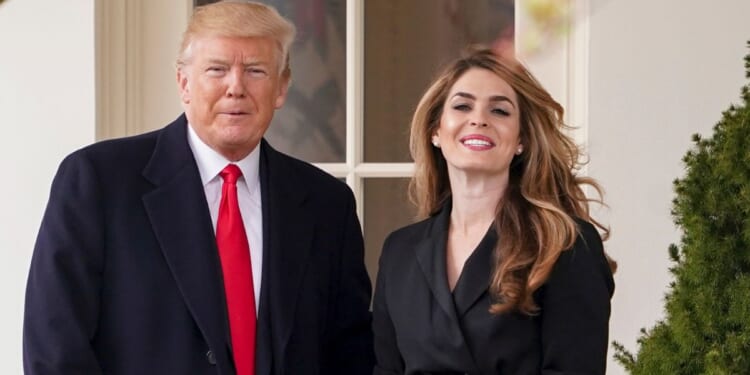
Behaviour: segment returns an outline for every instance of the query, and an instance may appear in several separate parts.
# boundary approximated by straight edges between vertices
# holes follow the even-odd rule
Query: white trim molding
[[[348,182],[350,179],[371,178],[394,178],[411,177],[414,170],[414,163],[361,163],[353,167],[345,163],[315,163],[314,165],[323,170],[338,178],[346,178]]]
[[[179,36],[183,31],[192,8],[193,0],[169,1],[137,0],[120,1],[95,0],[96,105],[96,136],[98,140],[135,134],[154,129],[155,117],[163,118],[163,114],[153,115],[145,106],[164,106],[164,82],[175,82],[171,67],[162,66],[164,52],[176,55]],[[172,99],[177,100],[176,88],[170,91]],[[178,110],[179,106],[174,103],[169,103]],[[170,44],[174,47],[168,50]],[[163,121],[157,125],[167,123]]]
[[[564,20],[565,26],[561,27],[559,35],[548,35],[549,30],[538,30],[551,25],[539,25],[527,13],[528,5],[535,0],[516,0],[516,53],[518,57],[550,92],[556,100],[562,104],[566,111],[565,122],[575,128],[572,132],[575,141],[586,150],[588,141],[589,117],[589,66],[590,38],[589,34],[590,0],[567,0],[556,3],[565,8],[560,13],[565,15]],[[530,51],[524,50],[524,38],[530,34],[542,36],[541,43]],[[579,173],[586,174],[585,166]]]
[[[570,34],[568,38],[568,92],[567,105],[568,121],[579,129],[574,133],[579,144],[586,144],[588,140],[589,118],[589,84],[590,22],[590,13],[589,0],[576,0],[572,15],[570,19]]]
[[[103,0],[96,0],[94,4],[95,10],[96,102],[96,139],[110,138],[127,134],[128,130],[127,111],[127,84],[126,74],[129,62],[126,58],[127,54],[127,36],[128,32],[126,2]]]
[[[357,199],[357,212],[364,228],[364,211],[363,202],[364,187],[361,179],[354,172],[359,164],[363,162],[364,134],[364,41],[364,0],[355,0],[347,3],[346,32],[346,71],[347,75],[346,112],[346,172],[340,177],[346,177],[347,183],[352,189]],[[330,169],[323,167],[327,171],[337,177],[337,168]]]

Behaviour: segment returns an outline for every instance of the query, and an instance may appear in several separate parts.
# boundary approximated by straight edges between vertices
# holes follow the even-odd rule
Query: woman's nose
[[[486,113],[482,110],[479,108],[474,108],[470,114],[471,115],[470,120],[470,125],[480,127],[487,127],[488,125],[488,121],[486,117]]]

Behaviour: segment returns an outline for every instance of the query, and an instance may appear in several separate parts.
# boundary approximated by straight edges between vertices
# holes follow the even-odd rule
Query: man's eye
[[[245,70],[250,74],[250,75],[258,77],[265,76],[267,75],[266,71],[262,69],[256,68],[253,68]]]

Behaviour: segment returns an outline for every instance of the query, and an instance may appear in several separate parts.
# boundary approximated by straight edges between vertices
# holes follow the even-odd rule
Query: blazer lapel
[[[186,131],[187,123],[183,116],[164,129],[158,138],[153,155],[143,174],[157,187],[143,197],[145,208],[161,249],[172,274],[198,327],[215,355],[219,366],[230,366],[226,317],[220,266],[210,215],[199,173],[188,144]]]
[[[484,293],[488,292],[492,268],[494,247],[497,242],[494,227],[491,227],[478,246],[467,260],[465,264],[460,277],[453,292],[456,309],[459,318],[463,317]]]
[[[446,249],[450,211],[450,203],[449,201],[434,219],[424,239],[417,245],[416,252],[416,257],[419,265],[426,279],[432,293],[438,303],[451,320],[457,322],[457,318],[452,295],[449,289],[447,280],[446,257]]]
[[[442,327],[448,331],[447,335],[460,339],[459,351],[461,355],[461,363],[474,369],[470,373],[479,373],[475,359],[466,341],[457,308],[453,293],[449,289],[447,278],[446,251],[452,201],[448,200],[443,206],[442,210],[434,217],[432,224],[426,232],[425,236],[416,248],[416,258],[436,301],[449,317],[450,327]],[[474,295],[477,291],[473,289],[469,294]],[[462,279],[465,272],[462,272]]]
[[[264,139],[261,143],[261,159],[260,168],[263,215],[264,263],[258,330],[259,343],[258,348],[258,374],[267,374],[271,372],[272,361],[283,361],[284,349],[289,339],[294,322],[297,298],[310,256],[314,230],[314,214],[303,206],[308,194],[303,181],[298,181],[296,173],[288,157],[276,152]]]

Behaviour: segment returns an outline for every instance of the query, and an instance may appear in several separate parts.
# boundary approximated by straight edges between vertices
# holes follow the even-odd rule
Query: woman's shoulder
[[[558,262],[570,257],[573,261],[580,257],[591,258],[605,258],[602,241],[602,237],[598,230],[591,222],[578,218],[574,218],[577,230],[576,239],[572,247],[569,248],[562,251],[558,260]]]
[[[576,240],[572,248],[567,250],[580,251],[585,248],[587,251],[592,251],[596,253],[603,253],[602,237],[595,225],[590,222],[580,218],[574,218],[578,232]]]
[[[602,237],[596,227],[590,222],[576,218],[576,222],[578,233],[575,243],[571,248],[562,251],[554,267],[549,281],[553,281],[563,279],[604,279],[610,290],[610,294],[613,288],[612,273],[610,269],[609,262],[605,253],[602,241]]]
[[[404,226],[393,231],[387,236],[384,242],[384,248],[394,246],[407,246],[415,244],[422,241],[424,238],[429,237],[431,229],[435,221],[435,217],[430,217],[420,221]]]
[[[439,237],[444,230],[442,228],[443,225],[439,215],[435,215],[412,224],[402,227],[391,232],[384,240],[380,257],[381,263],[386,262],[395,262],[400,263],[414,257],[417,250],[424,246],[428,246],[431,244],[426,242],[434,241],[436,237]]]

